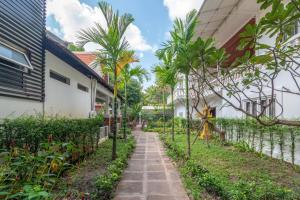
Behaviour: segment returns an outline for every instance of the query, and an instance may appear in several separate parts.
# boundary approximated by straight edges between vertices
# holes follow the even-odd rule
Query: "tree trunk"
[[[187,152],[189,159],[191,155],[191,150],[190,133],[190,118],[189,101],[189,85],[188,74],[185,74],[185,87],[186,95],[185,93],[186,97],[186,127],[187,143]]]
[[[112,154],[112,160],[115,160],[117,156],[116,148],[117,146],[117,69],[115,64],[114,75],[114,95],[113,102],[114,106],[113,113],[114,113],[113,120],[113,137]]]
[[[123,130],[123,137],[126,141],[127,137],[127,84],[125,80],[124,86],[125,94],[124,96],[125,100],[124,111]]]
[[[174,110],[174,89],[172,86],[171,91],[171,99],[172,97],[171,102],[172,106],[171,104],[172,108],[172,141],[176,140],[175,139],[174,133],[175,121],[174,114],[175,116],[174,112],[175,108]]]
[[[165,135],[166,131],[165,130],[166,116],[165,101],[165,90],[163,87],[163,132]]]

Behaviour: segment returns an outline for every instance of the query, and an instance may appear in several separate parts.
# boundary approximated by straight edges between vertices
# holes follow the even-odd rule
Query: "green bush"
[[[127,136],[131,135],[132,131],[130,128],[126,128],[125,131],[126,129],[126,134]],[[124,127],[121,127],[118,132],[118,134],[122,135],[123,137],[124,131]]]

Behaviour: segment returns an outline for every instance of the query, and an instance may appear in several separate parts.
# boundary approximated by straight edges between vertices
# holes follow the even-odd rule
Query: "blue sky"
[[[106,0],[114,7],[112,8],[117,9],[122,13],[130,13],[134,16],[135,20],[133,24],[127,32],[126,37],[130,44],[132,49],[136,50],[136,54],[140,57],[140,64],[151,73],[151,80],[143,84],[145,88],[153,84],[155,80],[151,68],[159,62],[153,53],[159,48],[159,45],[167,39],[168,33],[172,26],[172,21],[177,17],[183,17],[190,10],[194,8],[199,9],[203,0]],[[79,30],[92,26],[95,21],[102,23],[105,21],[104,20],[99,9],[97,8],[98,0],[47,0],[47,29],[51,31],[63,39],[73,42],[76,42],[77,38],[76,35]],[[94,51],[98,47],[94,45],[86,45],[86,51]]]

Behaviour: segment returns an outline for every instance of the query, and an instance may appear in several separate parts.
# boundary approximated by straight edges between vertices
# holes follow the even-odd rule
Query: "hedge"
[[[100,126],[103,125],[103,118],[101,117],[90,119],[73,119],[61,118],[45,119],[34,117],[21,117],[23,118],[11,119],[6,119],[0,126],[0,148],[10,150],[15,147],[27,149],[31,152],[36,152],[40,149],[40,145],[45,142],[49,141],[60,142],[71,142],[84,148],[88,147],[94,149],[97,145],[100,138]],[[83,151],[88,151],[88,149],[83,149]]]

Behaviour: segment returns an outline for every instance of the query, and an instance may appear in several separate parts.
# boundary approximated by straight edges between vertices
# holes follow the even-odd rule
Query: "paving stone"
[[[142,194],[143,192],[143,183],[141,182],[133,182],[121,181],[118,186],[118,189],[119,193],[117,194]]]
[[[135,151],[134,154],[145,155],[147,153],[144,151]]]
[[[116,196],[115,199],[116,200],[143,200],[143,198],[138,196],[134,196],[128,197],[130,196],[126,196],[118,195],[120,196]]]
[[[179,181],[177,182],[181,181],[180,176],[176,171],[171,171],[173,172],[169,172],[168,174],[171,181]]]
[[[147,198],[147,200],[175,200],[177,199],[171,196],[159,195],[149,195]]]
[[[155,157],[159,157],[161,155],[157,152],[148,152],[147,155],[147,157],[151,156]]]
[[[147,179],[150,180],[166,180],[166,176],[165,172],[147,172]]]
[[[170,195],[171,193],[170,194],[170,189],[167,181],[152,181],[154,182],[148,181],[147,190],[148,194],[152,194],[165,195]]]
[[[146,155],[146,158],[149,159],[156,159],[162,157],[160,155],[156,156],[158,155]]]
[[[155,165],[151,164],[153,165],[149,164],[146,166],[148,172],[149,171],[164,171],[165,169],[163,165]]]
[[[144,175],[144,173],[142,172],[124,172],[123,177],[123,179],[121,180],[128,181],[143,181]]]
[[[135,164],[129,163],[127,170],[128,171],[144,171],[144,164],[140,163],[141,164]],[[131,162],[135,161],[139,161],[137,160],[131,160]]]
[[[159,165],[157,164],[161,165],[162,164],[162,160],[160,159],[151,159],[153,160],[149,159],[151,160],[146,160],[146,164],[149,165]]]
[[[133,159],[143,159],[141,160],[145,159],[145,155],[143,154],[134,154],[130,157]]]

